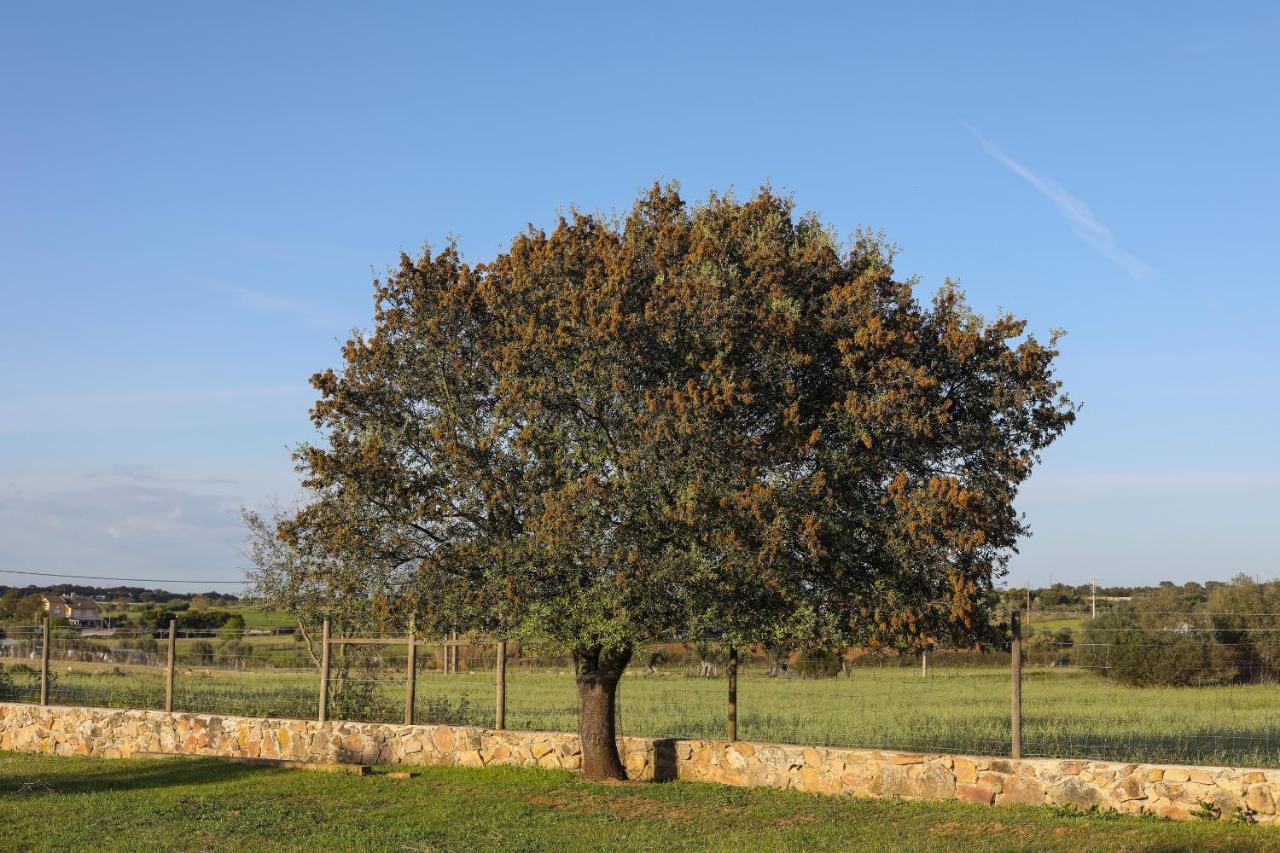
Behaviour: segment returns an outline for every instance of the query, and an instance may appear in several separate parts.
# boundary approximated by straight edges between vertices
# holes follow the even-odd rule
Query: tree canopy
[[[1027,528],[1012,503],[1042,451],[1074,420],[1074,409],[1054,377],[1055,339],[1042,344],[1012,315],[982,320],[949,283],[922,306],[913,282],[894,278],[892,247],[879,235],[860,230],[845,244],[814,215],[796,217],[791,200],[765,188],[746,201],[715,195],[691,208],[673,186],[653,186],[621,221],[574,211],[549,232],[530,227],[490,262],[468,265],[454,245],[408,257],[375,285],[374,328],[347,341],[341,370],[316,374],[313,419],[326,441],[298,448],[297,460],[316,499],[281,528],[293,546],[344,555],[342,566],[377,566],[426,626],[473,629],[558,643],[579,659],[579,684],[601,682],[609,695],[636,642],[671,635],[736,643],[782,638],[809,645],[910,646],[973,629],[975,608]]]

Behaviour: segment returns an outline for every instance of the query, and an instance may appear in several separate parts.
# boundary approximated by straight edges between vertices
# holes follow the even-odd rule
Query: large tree
[[[795,217],[791,201],[765,188],[745,202],[718,195],[691,209],[673,187],[654,186],[621,221],[574,212],[549,233],[530,228],[490,262],[469,266],[454,246],[409,257],[376,284],[374,328],[345,344],[343,369],[317,374],[313,419],[326,441],[298,449],[297,458],[316,500],[281,528],[286,539],[350,556],[351,564],[382,565],[413,601],[420,625],[469,629],[556,643],[574,655],[585,777],[623,777],[613,731],[615,688],[638,642],[672,636],[736,643],[774,639],[810,645],[911,646],[973,630],[976,607],[1027,528],[1012,504],[1042,450],[1072,422],[1075,412],[1053,375],[1055,342],[1040,343],[1012,316],[983,321],[949,283],[925,306],[914,297],[914,282],[894,279],[892,247],[861,230],[845,245],[816,216]]]

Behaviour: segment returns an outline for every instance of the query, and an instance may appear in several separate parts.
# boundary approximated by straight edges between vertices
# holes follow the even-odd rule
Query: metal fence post
[[[50,620],[47,616],[42,618],[42,640],[40,682],[40,706],[48,705],[50,650]]]
[[[728,686],[727,731],[727,739],[731,742],[738,741],[737,728],[737,709],[738,653],[736,647],[731,646],[728,651],[728,664],[727,668]]]
[[[1011,756],[1016,759],[1022,757],[1022,694],[1021,625],[1021,613],[1015,610],[1011,616],[1012,639],[1011,654]]]
[[[323,723],[327,721],[327,709],[329,686],[330,652],[330,620],[326,615],[322,624],[322,639],[320,683],[318,709],[318,722]]]
[[[496,655],[496,692],[495,725],[496,730],[505,730],[506,703],[506,649],[507,645],[505,641],[498,641]]]
[[[414,721],[414,716],[416,693],[416,644],[414,615],[410,614],[408,632],[405,719],[405,725],[412,725]]]
[[[168,630],[166,678],[165,689],[164,710],[171,713],[173,709],[176,651],[176,620],[170,619]]]

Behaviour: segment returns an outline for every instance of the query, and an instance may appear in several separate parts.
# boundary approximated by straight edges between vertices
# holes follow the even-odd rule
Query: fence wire
[[[1022,737],[1024,756],[1280,767],[1280,614],[1134,614],[1125,624],[1076,617],[1069,627],[1038,613],[1023,641]],[[809,656],[754,645],[739,651],[737,737],[754,741],[993,755],[1009,754],[1011,739],[1009,651],[936,650],[921,656],[842,653]],[[179,631],[175,642],[174,711],[314,720],[319,711],[319,633],[188,631]],[[722,644],[669,642],[638,648],[619,685],[616,721],[620,734],[720,740],[726,733],[727,656]],[[123,708],[163,708],[168,655],[167,631],[97,631],[56,628],[50,632],[49,704]],[[444,641],[422,641],[416,652],[412,717],[415,722],[493,727],[496,722],[496,643],[464,637],[453,660]],[[409,679],[406,644],[367,635],[336,637],[330,653],[328,718],[378,722],[404,722]],[[505,661],[506,728],[571,732],[579,727],[579,706],[572,659],[511,643]],[[0,701],[39,702],[43,635],[39,626],[6,626],[0,639]]]

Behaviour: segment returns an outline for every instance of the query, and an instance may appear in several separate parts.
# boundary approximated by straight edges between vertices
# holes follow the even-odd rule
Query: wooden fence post
[[[1016,759],[1022,758],[1022,707],[1021,694],[1022,690],[1021,629],[1021,613],[1015,610],[1011,616],[1012,639],[1011,650],[1011,756]]]
[[[921,677],[927,677],[928,668],[927,659],[927,650],[921,652]]]
[[[496,655],[496,687],[495,730],[505,730],[506,696],[506,641],[498,641]]]
[[[737,741],[737,691],[738,669],[738,653],[736,647],[730,646],[728,653],[728,697],[727,720],[727,739],[731,742]]]
[[[416,644],[414,616],[411,614],[409,619],[407,655],[407,672],[405,718],[405,725],[413,725],[414,717],[416,691]]]
[[[170,619],[169,624],[167,646],[167,657],[164,710],[171,713],[173,709],[176,651],[176,620]]]
[[[42,619],[42,639],[40,685],[40,706],[48,705],[49,672],[50,656],[50,620],[47,616]]]
[[[318,708],[318,722],[323,723],[327,721],[327,709],[329,686],[330,652],[330,619],[326,615],[322,624],[322,643],[320,684]]]

